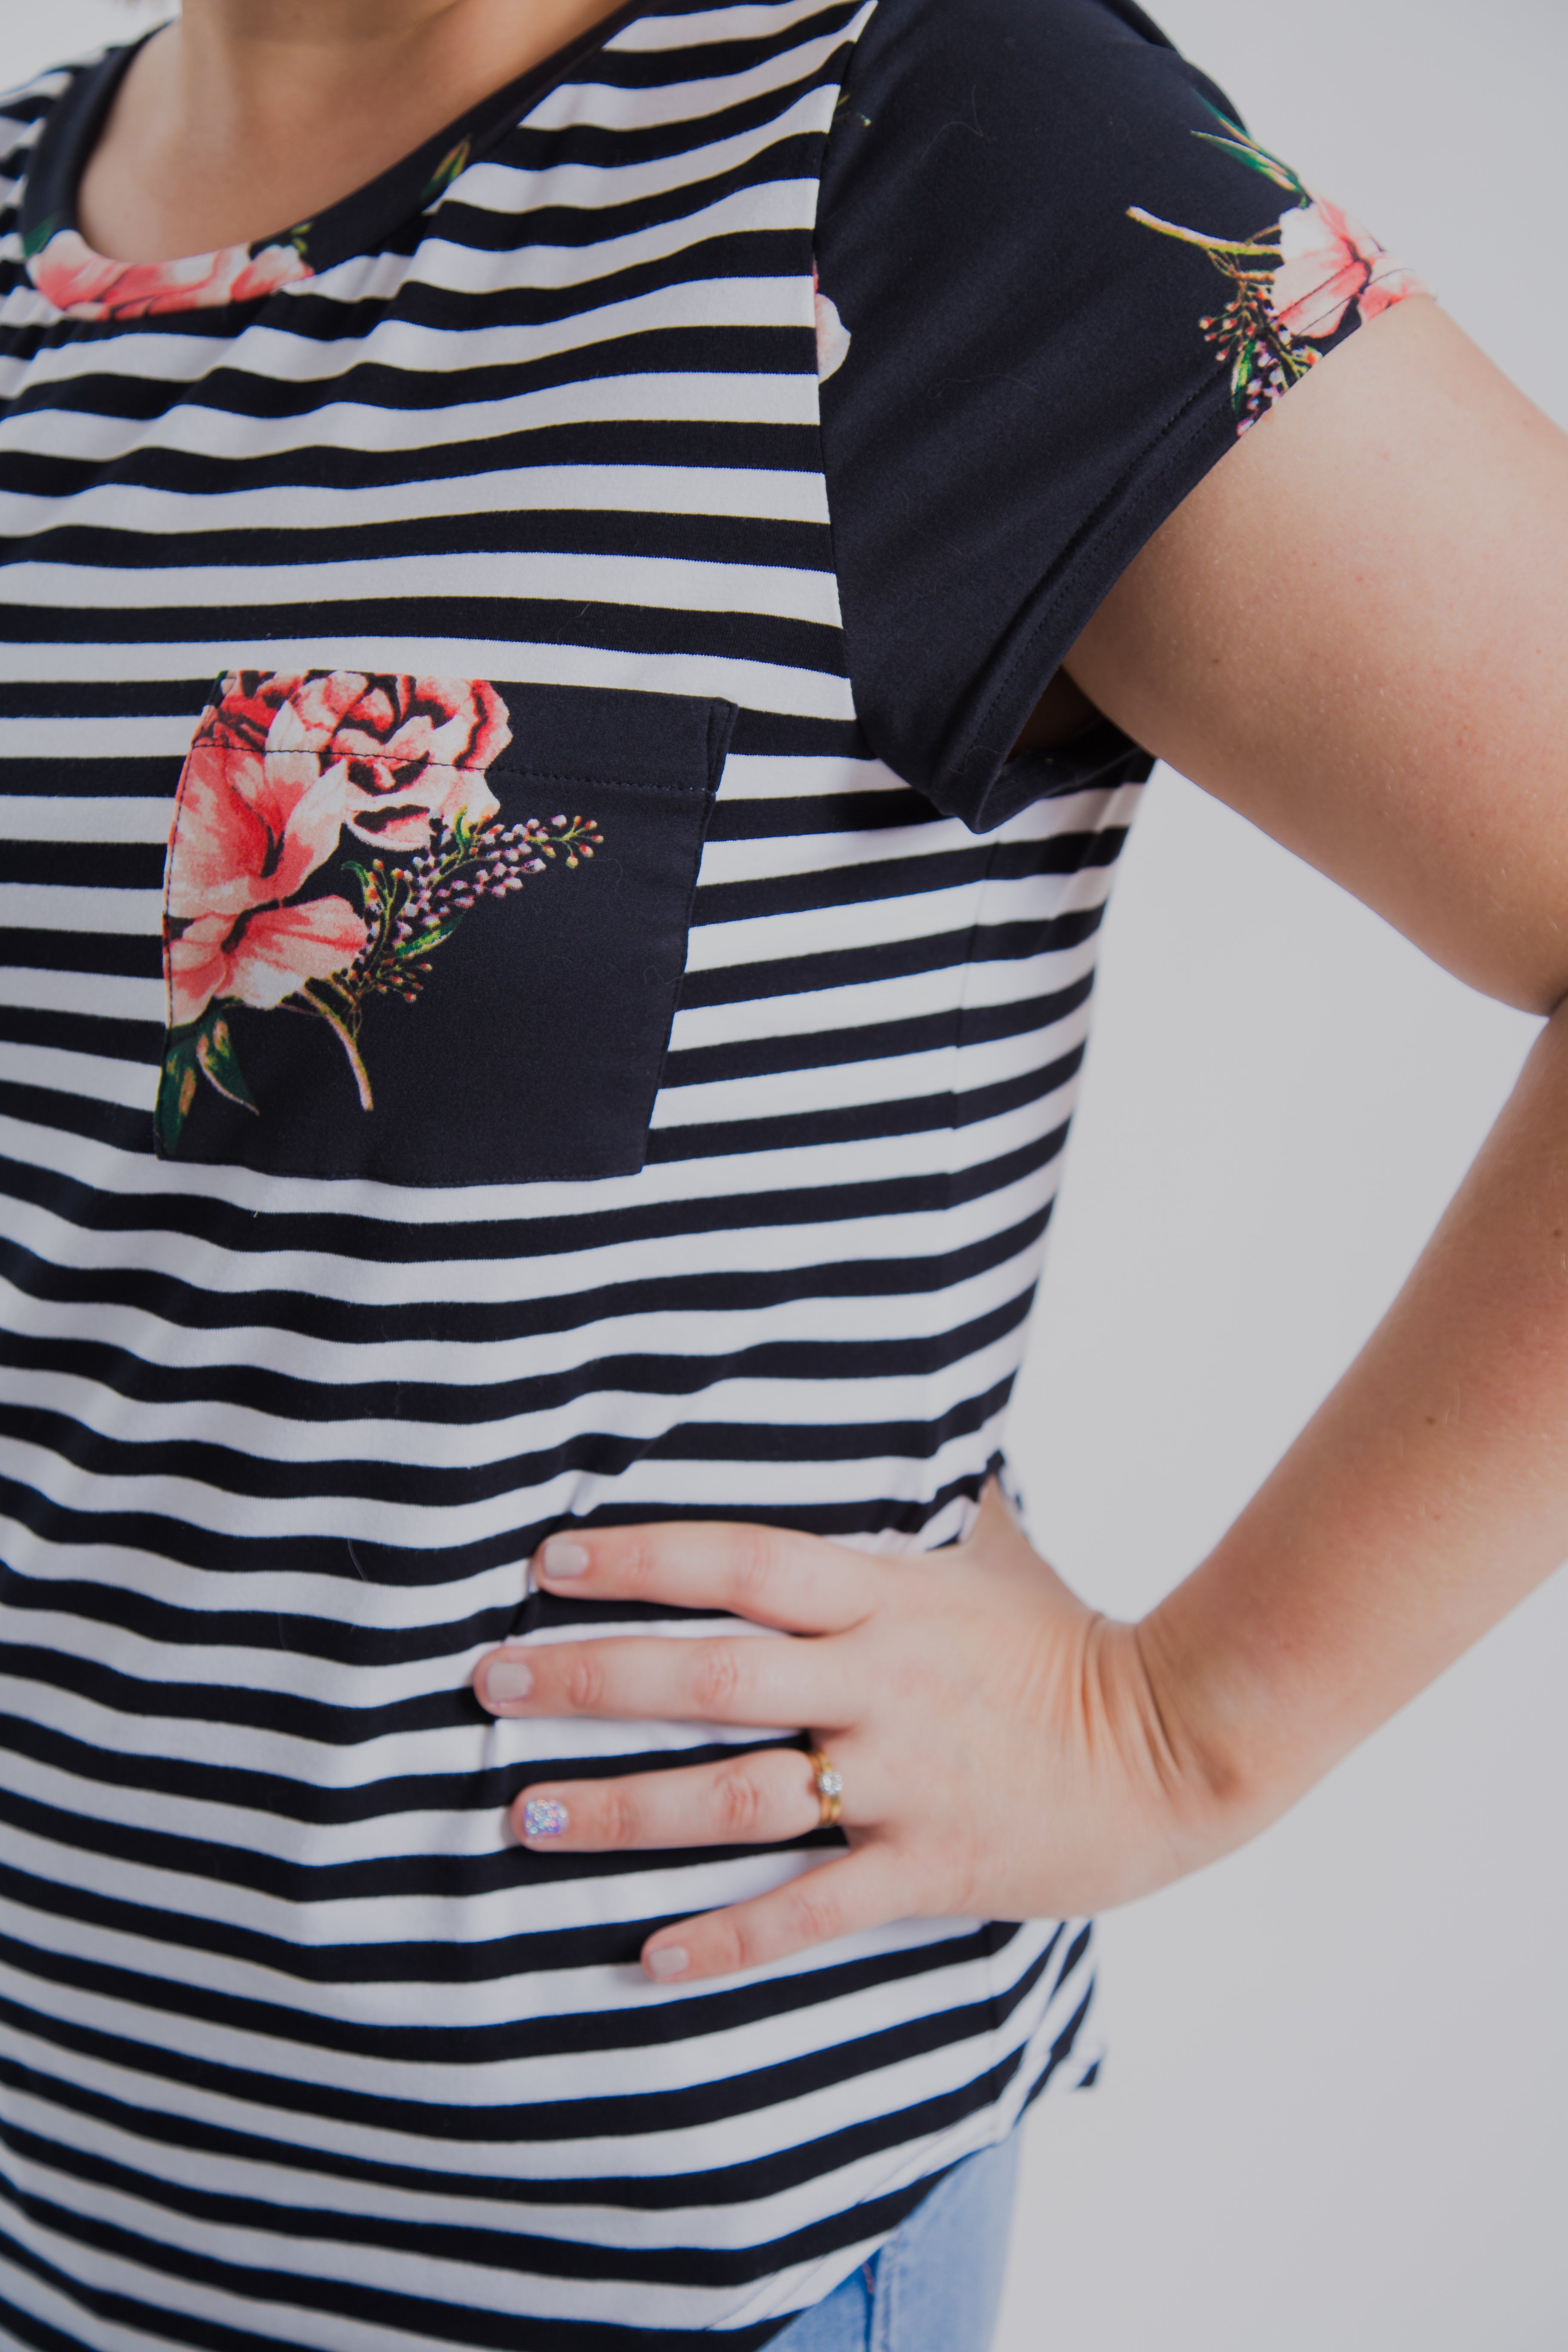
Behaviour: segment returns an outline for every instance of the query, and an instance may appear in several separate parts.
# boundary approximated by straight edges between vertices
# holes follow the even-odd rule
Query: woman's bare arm
[[[1428,301],[1404,304],[1354,340],[1218,467],[1131,567],[1070,658],[1076,682],[1141,740],[1371,905],[1450,970],[1509,1003],[1552,1015],[1491,1139],[1391,1314],[1211,1559],[1154,1611],[1140,1635],[1183,1738],[1246,1810],[1273,1813],[1421,1686],[1568,1554],[1568,441]]]
[[[1143,550],[1079,640],[1066,668],[1083,692],[1143,744],[1363,899],[1457,975],[1508,1003],[1547,1014],[1568,994],[1568,441],[1426,298],[1388,310],[1314,371],[1209,475]]]
[[[909,1912],[1068,1916],[1142,1893],[1243,1843],[1440,1671],[1568,1553],[1568,444],[1426,302],[1410,302],[1362,332],[1251,433],[1141,555],[1069,659],[1076,685],[1137,737],[1370,902],[1451,969],[1512,1003],[1552,1015],[1502,1118],[1402,1296],[1350,1371],[1215,1553],[1135,1628],[1108,1625],[1067,1591],[990,1497],[971,1544],[894,1567],[809,1538],[738,1526],[591,1530],[545,1547],[537,1569],[560,1590],[732,1610],[800,1639],[568,1641],[484,1660],[478,1686],[496,1711],[804,1723],[842,1765],[851,1853],[743,1906],[658,1931],[644,1954],[658,1977],[710,1976]],[[785,1837],[812,1826],[818,1802],[799,1752],[763,1748],[715,1766],[524,1790],[516,1822],[538,1850],[680,1845]]]

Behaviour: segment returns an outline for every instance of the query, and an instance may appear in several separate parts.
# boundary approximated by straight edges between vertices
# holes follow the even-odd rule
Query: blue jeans
[[[1020,2137],[1016,2130],[1000,2145],[966,2158],[944,2178],[875,2257],[773,2340],[769,2352],[984,2352],[994,2330],[1001,2297]]]

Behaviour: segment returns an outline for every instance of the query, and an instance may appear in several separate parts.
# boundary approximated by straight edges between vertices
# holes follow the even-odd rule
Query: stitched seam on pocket
[[[705,768],[698,780],[691,782],[666,782],[631,777],[604,772],[589,774],[525,766],[513,766],[497,761],[487,771],[494,778],[529,779],[554,784],[569,784],[591,790],[597,786],[675,793],[707,792],[709,783]]]

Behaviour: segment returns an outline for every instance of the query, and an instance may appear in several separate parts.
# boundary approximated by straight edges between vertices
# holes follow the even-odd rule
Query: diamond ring
[[[819,1826],[832,1825],[839,1820],[842,1809],[841,1802],[844,1785],[842,1775],[824,1752],[813,1749],[806,1752],[806,1759],[813,1774],[814,1783],[819,1802]]]

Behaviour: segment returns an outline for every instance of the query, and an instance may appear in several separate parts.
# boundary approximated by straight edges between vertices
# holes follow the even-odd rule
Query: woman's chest
[[[847,677],[818,443],[809,239],[769,230],[772,275],[741,274],[736,244],[778,209],[754,189],[726,205],[721,244],[658,223],[575,255],[496,249],[463,263],[387,259],[291,292],[227,342],[191,313],[27,347],[16,322],[0,435],[0,786],[5,797],[0,958],[14,1059],[46,1087],[90,1094],[118,1136],[170,1161],[410,1186],[563,1185],[640,1175],[651,1155],[734,1163],[735,1151],[829,1150],[844,1174],[895,1130],[951,1131],[965,1075],[1031,1082],[1026,1017],[963,1022],[970,964],[1001,961],[982,991],[1054,1008],[1076,1031],[1117,813],[1103,793],[1029,815],[1008,839],[978,844],[867,755]]]
[[[326,338],[327,298],[300,307],[300,333],[259,324],[218,347],[192,317],[13,352],[0,440],[0,753],[10,841],[4,887],[28,1007],[68,1055],[109,1045],[106,1083],[130,1105],[153,1079],[148,1137],[165,1159],[418,1185],[588,1180],[639,1171],[683,970],[700,864],[740,709],[763,755],[841,754],[852,733],[820,475],[807,467],[799,373],[690,366],[713,304],[686,272],[611,323],[558,298],[542,320],[498,266],[426,318],[413,280],[364,331]]]

